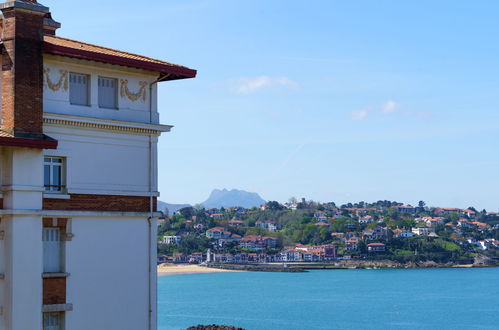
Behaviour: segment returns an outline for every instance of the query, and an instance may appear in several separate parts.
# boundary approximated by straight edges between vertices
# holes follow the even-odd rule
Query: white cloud
[[[383,104],[381,110],[383,114],[389,114],[395,112],[400,108],[400,104],[397,103],[397,102],[390,100]]]
[[[350,119],[353,120],[357,120],[357,121],[365,119],[368,115],[369,114],[369,110],[365,109],[361,109],[363,110],[359,110],[350,112]]]
[[[396,112],[401,115],[409,117],[414,117],[422,119],[429,118],[430,114],[427,110],[416,111],[407,109],[399,103],[393,100],[389,100],[378,106],[374,108],[368,108],[360,110],[355,111],[351,111],[349,115],[351,120],[358,120],[356,121],[364,120],[368,115],[372,113],[374,117],[378,116],[391,114]],[[382,111],[378,111],[379,108]]]
[[[299,84],[292,80],[287,77],[277,77],[262,76],[258,77],[243,77],[234,79],[229,82],[230,85],[230,89],[234,92],[242,94],[247,94],[255,92],[266,87],[279,86],[295,90],[299,88]]]
[[[424,119],[428,118],[430,115],[428,111],[424,110],[418,111],[414,111],[408,110],[405,112],[407,116],[418,117],[416,118]]]

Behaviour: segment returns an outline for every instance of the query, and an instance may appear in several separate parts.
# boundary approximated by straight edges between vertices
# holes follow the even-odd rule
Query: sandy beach
[[[157,269],[158,275],[188,274],[214,273],[229,272],[241,272],[236,270],[229,270],[214,268],[203,267],[198,265],[184,264],[178,264],[164,263],[159,265],[158,265]]]

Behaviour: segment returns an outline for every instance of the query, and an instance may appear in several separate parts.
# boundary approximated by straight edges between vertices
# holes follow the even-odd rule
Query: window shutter
[[[62,325],[61,314],[59,313],[44,313],[43,318],[43,330],[60,330],[62,329]]]
[[[70,73],[70,103],[77,105],[87,105],[89,104],[88,100],[89,80],[87,75],[80,74]]]
[[[43,272],[54,273],[61,272],[61,234],[59,228],[43,228]]]
[[[98,82],[99,103],[99,107],[104,108],[108,108],[117,109],[117,80],[112,78],[107,78],[99,77]]]

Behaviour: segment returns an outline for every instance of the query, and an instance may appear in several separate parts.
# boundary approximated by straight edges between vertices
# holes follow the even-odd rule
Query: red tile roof
[[[140,55],[91,44],[51,35],[44,35],[44,52],[49,54],[58,55],[106,63],[131,67],[158,72],[166,75],[165,80],[170,80],[188,78],[192,78],[196,76],[196,71],[183,66],[163,61]]]
[[[216,227],[209,229],[206,231],[211,232],[223,232],[224,230],[224,228],[222,227]]]

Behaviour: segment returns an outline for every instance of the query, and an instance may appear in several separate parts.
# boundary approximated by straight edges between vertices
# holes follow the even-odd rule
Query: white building
[[[168,244],[179,244],[181,241],[181,236],[164,236],[163,239],[163,243]]]
[[[425,236],[427,236],[431,234],[431,233],[435,233],[435,231],[433,228],[423,227],[416,227],[412,228],[412,233],[416,235]]]
[[[278,229],[278,227],[275,222],[271,221],[256,221],[255,226],[260,227],[266,229],[270,231],[277,231]]]
[[[159,134],[170,131],[171,126],[160,125],[157,107],[157,82],[194,77],[196,72],[182,66],[54,36],[59,24],[52,20],[49,9],[32,0],[12,0],[0,4],[3,54],[1,79],[0,174],[1,187],[0,220],[0,329],[15,330],[89,330],[156,329],[156,222],[159,215],[156,211],[157,185],[157,142]]]

